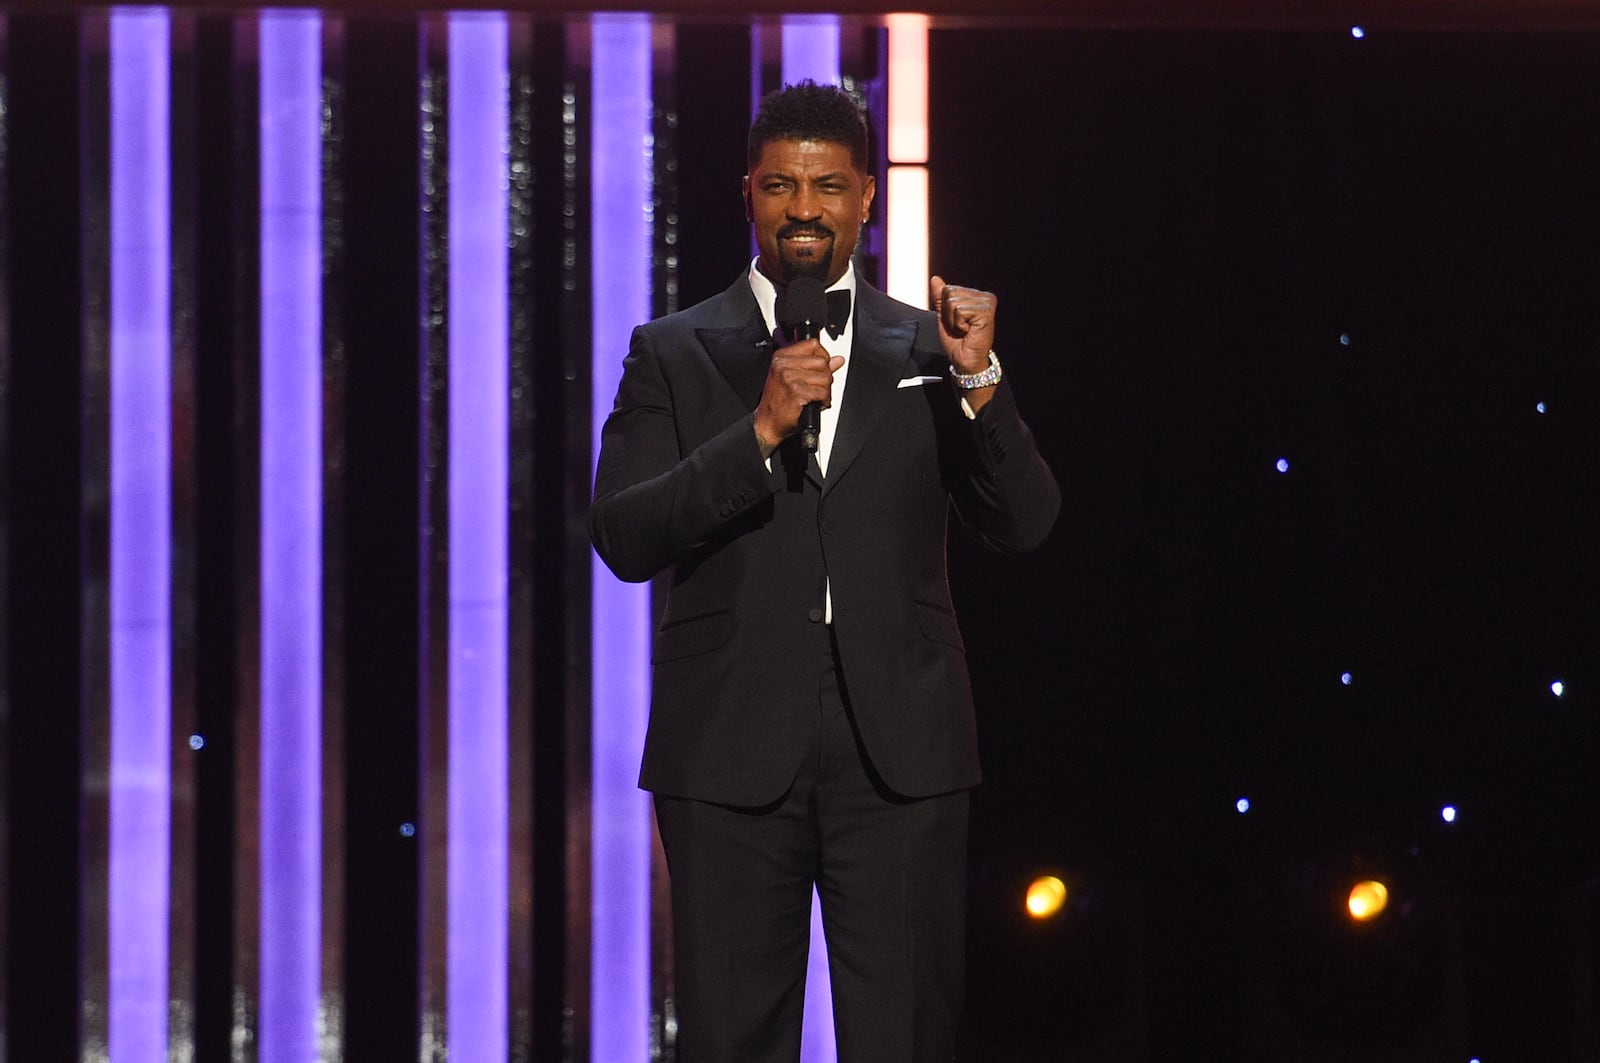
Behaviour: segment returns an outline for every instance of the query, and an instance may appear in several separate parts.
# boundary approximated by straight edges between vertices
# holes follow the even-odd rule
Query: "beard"
[[[785,285],[803,277],[815,278],[826,283],[832,268],[835,242],[833,233],[817,225],[792,226],[779,232],[779,259]],[[797,255],[784,243],[784,238],[801,233],[811,233],[826,236],[826,241],[816,246],[821,247],[820,253],[814,248],[808,253]]]
[[[821,255],[812,254],[800,258],[781,254],[780,259],[784,275],[783,279],[785,284],[804,277],[812,278],[826,282],[831,271],[833,252],[831,244]]]

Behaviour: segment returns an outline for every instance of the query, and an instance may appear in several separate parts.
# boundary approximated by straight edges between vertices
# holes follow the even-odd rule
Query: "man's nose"
[[[816,219],[821,213],[819,197],[801,188],[790,201],[787,213],[791,220],[800,221],[807,221]]]

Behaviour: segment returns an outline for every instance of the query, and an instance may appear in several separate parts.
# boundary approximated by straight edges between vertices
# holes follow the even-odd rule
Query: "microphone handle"
[[[818,449],[820,430],[820,421],[822,406],[821,402],[813,401],[805,404],[802,410],[799,423],[799,432],[802,444],[808,453],[816,453]]]
[[[807,453],[816,454],[819,444],[822,404],[816,400],[804,404],[799,421],[799,432],[802,444]],[[818,322],[806,319],[796,327],[796,339],[813,339],[819,337],[821,329]]]

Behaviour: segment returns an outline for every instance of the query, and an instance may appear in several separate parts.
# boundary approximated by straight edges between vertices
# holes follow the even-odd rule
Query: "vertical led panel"
[[[793,84],[803,80],[812,80],[819,84],[837,84],[841,83],[840,60],[840,22],[836,15],[791,15],[784,17],[782,24],[782,78],[785,84]]]
[[[448,171],[448,359],[449,662],[447,1034],[451,1059],[497,1061],[508,1058],[508,746],[509,294],[509,111],[508,28],[505,14],[453,14],[449,18]]]
[[[321,58],[322,21],[315,12],[272,10],[260,14],[261,560],[260,979],[259,1058],[277,1063],[310,1063],[318,1058],[321,928],[322,451]]]
[[[442,1063],[449,1057],[448,1004],[450,985],[449,882],[450,730],[449,377],[449,173],[448,169],[449,25],[446,16],[435,16],[420,25],[419,42],[423,64],[420,73],[421,245],[419,265],[423,271],[424,359],[420,383],[420,533],[422,585],[419,589],[423,694],[420,743],[422,846],[420,856],[420,1060],[424,1063]]]
[[[566,587],[569,569],[541,570],[534,551],[545,544],[545,536],[536,530],[535,518],[561,522],[551,541],[570,540],[561,508],[536,501],[535,450],[573,469],[577,464],[564,446],[547,447],[536,438],[535,402],[547,389],[535,384],[535,204],[534,154],[535,92],[534,26],[531,18],[512,14],[508,23],[507,89],[508,334],[508,447],[507,550],[507,571],[507,637],[510,648],[506,678],[508,782],[507,925],[508,1060],[531,1060],[554,1048],[561,1025],[550,1013],[559,998],[544,989],[545,979],[563,986],[556,962],[535,966],[535,907],[553,916],[557,907],[546,899],[562,895],[555,885],[567,865],[552,858],[567,851],[543,842],[558,835],[535,828],[535,810],[561,806],[535,794],[535,755],[562,749],[567,705],[541,704],[536,731],[535,694],[546,669],[536,666],[534,646],[552,644],[535,633],[535,589]],[[538,139],[543,143],[558,142],[559,133],[546,130]],[[540,176],[552,187],[560,187],[553,171]],[[572,551],[553,551],[552,561]],[[574,424],[573,418],[559,418],[564,427]],[[536,1030],[545,1036],[536,1044]]]
[[[171,352],[170,15],[163,9],[119,9],[110,15],[111,200],[110,457],[110,708],[109,869],[107,892],[109,939],[108,1052],[117,1063],[163,1063],[167,1057],[171,829],[172,609]]]
[[[651,814],[647,796],[636,785],[648,713],[651,608],[649,584],[622,584],[596,558],[592,559],[591,998],[591,1059],[611,1063],[641,1063],[650,1055],[650,904]],[[615,397],[632,327],[648,318],[651,308],[652,215],[651,26],[647,15],[595,15],[591,25],[592,261],[592,461],[598,454],[601,429]]]
[[[913,306],[926,307],[929,301],[928,283],[929,279],[928,209],[929,175],[927,166],[890,166],[887,176],[885,201],[887,205],[886,231],[887,259],[886,265],[888,294]]]
[[[890,162],[900,164],[921,164],[928,162],[928,42],[929,16],[919,14],[892,14],[885,17],[888,45],[888,106],[886,147]]]
[[[810,940],[804,1008],[801,1063],[835,1063],[837,1056],[833,1020],[831,988],[820,901],[814,889],[812,901]]]
[[[841,84],[840,49],[840,25],[838,17],[829,15],[795,15],[785,17],[782,26],[782,80],[786,85],[808,80],[821,84]],[[837,1058],[833,1029],[831,989],[819,899],[813,890],[810,944],[808,962],[802,1050],[802,1063],[830,1063]]]
[[[913,14],[895,14],[887,17],[889,69],[888,76],[887,156],[890,164],[884,189],[887,212],[886,237],[886,281],[889,295],[920,308],[928,305],[929,250],[928,239],[929,152],[928,123],[928,16]]]

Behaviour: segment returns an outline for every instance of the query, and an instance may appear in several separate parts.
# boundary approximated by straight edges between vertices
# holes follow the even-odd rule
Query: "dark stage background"
[[[1600,372],[1600,33],[1453,29],[1133,29],[945,23],[930,35],[931,245],[934,271],[1001,295],[999,351],[1067,501],[1057,533],[1038,555],[995,560],[952,535],[953,580],[978,692],[987,780],[975,799],[966,1058],[983,1063],[1042,1061],[1589,1060],[1600,1058],[1600,851],[1597,847],[1600,651]],[[18,1063],[70,1058],[81,971],[81,587],[94,562],[79,496],[84,279],[80,123],[84,39],[73,16],[13,14],[6,31],[4,492],[5,502],[5,1036]],[[391,829],[419,809],[418,403],[416,100],[387,90],[415,77],[419,32],[413,20],[366,15],[347,21],[344,316],[348,333],[347,746],[346,1058],[390,1062],[417,1057],[419,850]],[[571,57],[559,22],[531,25],[534,114],[534,519],[532,656],[538,703],[565,706],[580,698],[587,556],[580,528],[588,433],[583,293],[561,295],[561,226],[560,97]],[[239,109],[229,15],[197,18],[198,492],[198,720],[225,751],[236,672],[234,420],[248,390],[231,363],[242,253],[229,218],[250,200],[231,126]],[[681,22],[669,82],[676,117],[679,304],[723,289],[750,254],[737,191],[748,112],[750,28],[729,21]],[[531,855],[534,1059],[570,1057],[571,849],[573,714],[534,717]],[[197,767],[196,1040],[200,1060],[228,1058],[234,764],[220,753]],[[1028,879],[1049,870],[1072,890],[1062,917],[1033,924],[1019,906]],[[1379,875],[1391,884],[1391,911],[1358,928],[1340,913],[1350,883]],[[857,27],[869,76],[878,29]]]
[[[1600,288],[1600,142],[1585,132],[1598,104],[1594,36],[1265,32],[1055,33],[938,34],[933,42],[934,266],[995,286],[1027,411],[1071,503],[1042,557],[997,564],[959,550],[956,579],[979,690],[989,781],[977,797],[975,1022],[1055,1057],[1051,1044],[1141,1045],[1159,1059],[1307,1059],[1322,1044],[1338,1059],[1594,1059],[1597,588]],[[1040,948],[1004,901],[1025,865],[1080,867],[1087,880],[1079,930]],[[1352,941],[1336,910],[1360,867],[1395,876],[1415,903],[1378,941]],[[1302,1031],[1291,1042],[1265,1007]]]

